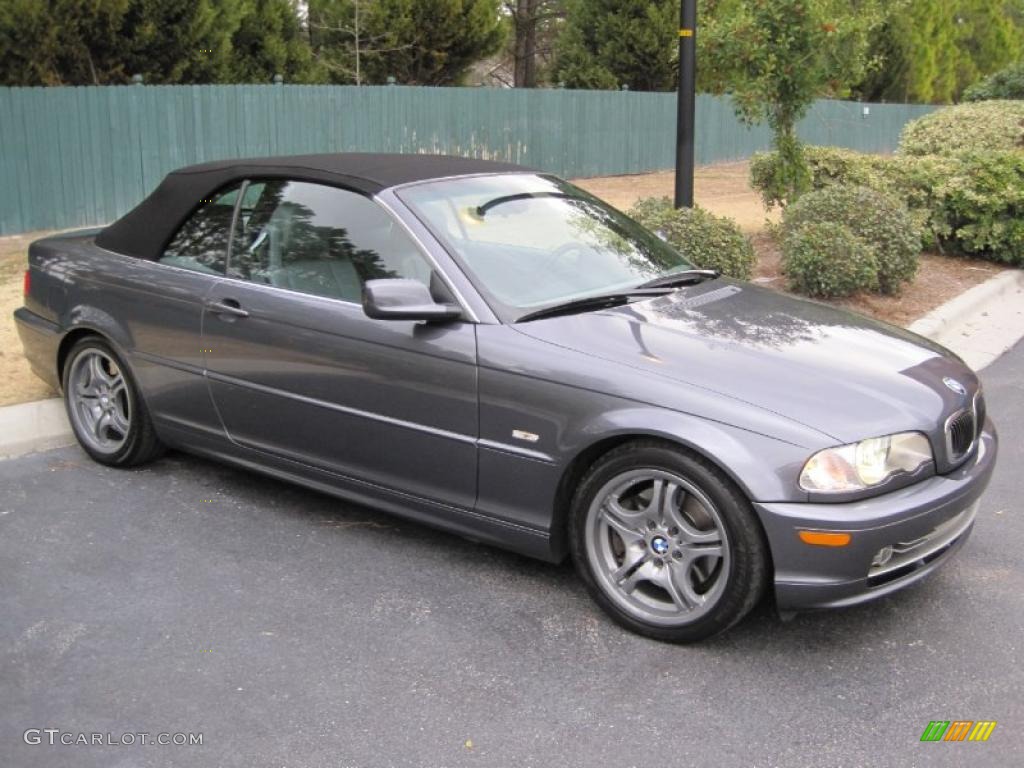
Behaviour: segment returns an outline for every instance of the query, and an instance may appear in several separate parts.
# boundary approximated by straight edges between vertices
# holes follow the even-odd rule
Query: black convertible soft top
[[[282,178],[331,184],[366,194],[374,194],[386,188],[412,182],[479,173],[521,172],[531,170],[516,164],[442,155],[404,154],[341,153],[337,154],[302,155],[219,161],[190,166],[174,171],[140,204],[102,231],[95,239],[97,245],[107,250],[150,260],[158,259],[181,223],[206,199],[225,186],[246,178]]]

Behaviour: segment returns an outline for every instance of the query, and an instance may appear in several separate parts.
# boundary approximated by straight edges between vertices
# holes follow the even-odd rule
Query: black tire
[[[722,633],[740,621],[760,600],[767,585],[770,559],[763,532],[748,499],[718,468],[701,457],[666,442],[645,440],[624,444],[599,459],[587,472],[576,489],[572,502],[569,521],[569,548],[576,569],[594,600],[619,624],[639,634],[662,641],[681,643],[700,641]],[[684,614],[676,621],[669,617],[658,623],[644,619],[642,606],[622,606],[633,598],[613,584],[633,580],[622,576],[626,556],[616,563],[621,566],[616,574],[600,576],[599,569],[608,570],[607,560],[602,560],[603,544],[595,544],[610,531],[613,539],[618,533],[611,527],[600,528],[605,502],[597,503],[597,494],[603,494],[621,478],[647,471],[665,473],[684,480],[714,506],[716,526],[711,532],[723,531],[720,550],[729,552],[707,578],[714,579],[716,600],[703,604],[699,610],[706,612],[689,621]],[[677,565],[669,560],[680,552],[657,556],[646,545],[660,549],[665,542],[641,539],[630,544],[637,549],[628,551],[654,561],[649,567],[666,568]],[[689,498],[690,492],[680,487],[680,500]],[[685,578],[691,579],[691,566],[685,565]],[[642,508],[635,514],[642,516],[649,512]],[[592,533],[588,550],[588,526]],[[621,538],[618,545],[622,549],[626,540]],[[674,597],[664,590],[665,597]]]
[[[62,383],[65,407],[75,436],[80,446],[97,462],[109,466],[124,468],[137,466],[153,461],[165,452],[165,448],[157,436],[145,403],[130,369],[110,344],[100,336],[87,336],[77,341],[68,353],[63,370]],[[128,427],[121,445],[109,451],[98,450],[83,432],[82,420],[74,415],[71,375],[79,359],[98,352],[117,365],[117,372],[124,380],[124,395],[127,399]]]

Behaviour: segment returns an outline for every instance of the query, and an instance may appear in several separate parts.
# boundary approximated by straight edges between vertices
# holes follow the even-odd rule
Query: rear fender
[[[66,334],[88,330],[103,336],[109,341],[123,357],[133,347],[131,335],[123,325],[118,322],[108,313],[94,306],[86,305],[79,305],[71,308],[61,319],[61,325],[65,330]]]
[[[56,369],[59,382],[62,387],[64,367],[69,351],[79,338],[91,334],[101,336],[110,344],[121,359],[131,368],[130,352],[132,348],[131,337],[121,324],[117,323],[111,315],[95,307],[89,306],[76,306],[61,319],[63,330],[61,341],[57,350]]]

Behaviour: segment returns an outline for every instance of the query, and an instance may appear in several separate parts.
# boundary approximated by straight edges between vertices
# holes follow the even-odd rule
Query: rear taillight
[[[24,273],[23,286],[23,295],[27,299],[30,293],[31,281],[30,270],[26,270]]]

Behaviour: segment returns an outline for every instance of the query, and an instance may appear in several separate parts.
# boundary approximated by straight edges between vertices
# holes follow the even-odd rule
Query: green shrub
[[[782,229],[787,236],[810,224],[826,222],[843,225],[866,246],[874,252],[877,265],[877,288],[887,294],[897,293],[905,282],[910,281],[917,272],[921,243],[920,233],[901,202],[867,187],[830,185],[820,190],[806,194],[786,209]]]
[[[753,189],[759,192],[766,208],[771,209],[777,206],[785,206],[789,201],[781,196],[776,180],[779,172],[780,165],[778,152],[757,152],[750,159],[750,183]]]
[[[869,187],[881,191],[893,182],[894,174],[890,172],[888,158],[878,155],[863,154],[851,150],[834,147],[805,146],[804,154],[811,174],[811,190],[819,190],[832,183]],[[750,175],[752,187],[760,193],[766,206],[770,209],[776,206],[784,207],[792,201],[780,197],[772,183],[780,162],[776,152],[755,153],[752,159]]]
[[[811,162],[814,189],[822,189],[832,184],[866,187],[900,200],[906,208],[912,222],[920,234],[922,248],[936,248],[939,244],[937,227],[933,219],[936,200],[935,194],[940,184],[960,168],[960,161],[954,157],[937,155],[921,156],[887,156],[859,153],[849,150],[833,148],[818,148]]]
[[[909,123],[903,129],[900,141],[900,152],[909,155],[949,155],[968,151],[1024,149],[1024,102],[1014,101],[983,101],[944,108]]]
[[[795,164],[791,161],[788,167],[782,162],[778,151],[755,153],[751,159],[750,174],[752,186],[760,192],[766,207],[770,209],[776,206],[783,207],[801,194],[811,189],[812,183],[809,156],[814,153],[815,147],[802,146],[799,151],[803,161]]]
[[[1024,221],[1024,151],[996,151],[968,153],[957,156],[890,156],[866,155],[839,148],[813,148],[808,150],[814,189],[819,190],[834,185],[867,187],[898,198],[907,206],[911,220],[921,231],[924,247],[972,255],[1024,267],[1024,255],[1021,251],[1021,228]],[[766,153],[756,160],[762,164],[771,164],[774,156]]]
[[[751,242],[731,219],[717,216],[699,207],[676,210],[668,197],[643,199],[629,212],[632,217],[649,229],[659,233],[689,261],[696,267],[719,270],[722,274],[739,279],[750,279],[757,261]]]
[[[957,168],[937,185],[931,222],[941,242],[949,244],[962,253],[985,257],[1017,266],[1024,266],[1024,152],[983,152],[965,155]]]
[[[887,158],[877,155],[862,154],[851,150],[831,147],[815,147],[808,150],[807,159],[811,167],[813,188],[820,189],[830,183],[839,182],[850,185],[871,187],[875,189],[889,181],[887,177]]]
[[[878,266],[876,252],[842,224],[829,221],[807,223],[787,233],[783,242],[782,269],[792,290],[813,297],[827,298],[848,296],[864,290],[876,290],[878,283]]]
[[[1024,61],[1020,61],[1005,68],[995,73],[966,89],[963,95],[964,101],[973,102],[991,100],[1024,100]]]

